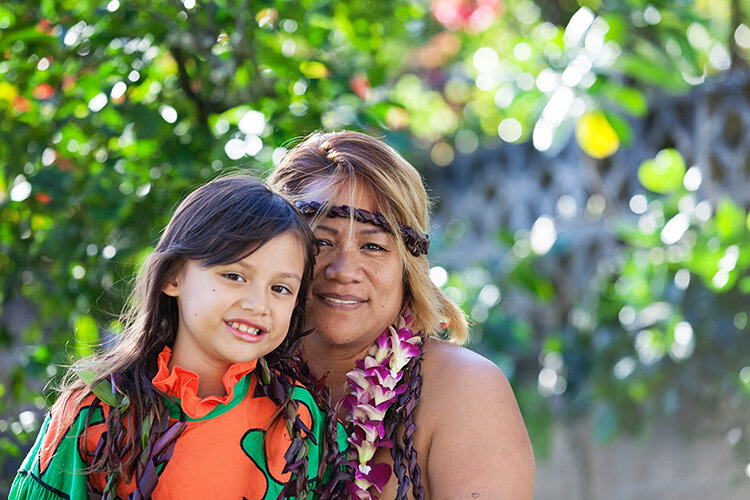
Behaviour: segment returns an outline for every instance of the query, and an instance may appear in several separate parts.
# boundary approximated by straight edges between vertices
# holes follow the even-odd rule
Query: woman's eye
[[[368,243],[362,246],[366,249],[368,250],[379,251],[385,251],[385,248],[377,244],[373,243]]]
[[[228,279],[232,281],[239,282],[244,282],[245,280],[243,276],[237,273],[224,273],[223,276]]]
[[[275,285],[271,287],[274,292],[285,294],[293,294],[292,290],[288,287],[284,285]]]
[[[331,244],[329,240],[323,239],[317,239],[316,242],[319,247],[326,246],[331,246]]]

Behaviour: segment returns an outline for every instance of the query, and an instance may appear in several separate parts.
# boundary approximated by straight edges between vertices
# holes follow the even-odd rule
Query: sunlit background
[[[538,461],[537,499],[742,499],[750,497],[750,345],[747,301],[750,289],[750,89],[750,1],[746,0],[446,0],[336,1],[44,0],[0,4],[0,308],[0,492],[6,491],[54,396],[45,382],[62,374],[61,366],[121,331],[117,319],[138,262],[149,252],[177,201],[201,182],[238,167],[266,173],[299,138],[319,128],[364,130],[392,144],[420,170],[435,201],[431,277],[474,321],[471,347],[496,362],[511,379],[533,442]]]

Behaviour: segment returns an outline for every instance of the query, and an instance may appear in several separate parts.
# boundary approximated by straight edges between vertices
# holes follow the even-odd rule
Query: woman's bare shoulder
[[[420,420],[428,429],[430,442],[428,472],[429,490],[450,493],[446,498],[469,498],[475,494],[481,494],[481,498],[531,498],[533,491],[534,465],[533,453],[527,432],[512,389],[506,377],[494,363],[475,352],[437,339],[430,339],[425,343],[422,367],[422,393],[420,399]]]
[[[466,348],[430,337],[424,346],[421,373],[423,379],[422,396],[424,403],[445,406],[454,417],[477,411],[517,411],[517,403],[508,379],[496,364],[477,353]]]
[[[453,386],[460,386],[462,391],[469,389],[466,385],[473,385],[479,383],[489,383],[509,387],[506,377],[496,364],[479,354],[466,348],[435,338],[428,338],[423,349],[422,375],[431,379],[440,379],[437,388],[449,389]]]

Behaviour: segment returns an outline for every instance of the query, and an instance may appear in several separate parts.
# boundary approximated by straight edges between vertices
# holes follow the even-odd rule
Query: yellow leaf
[[[156,66],[163,75],[172,74],[177,74],[178,70],[178,66],[174,58],[168,53],[164,53],[156,62]]]
[[[300,69],[303,74],[307,77],[313,79],[320,79],[325,78],[329,75],[329,71],[327,67],[322,63],[317,61],[303,61],[300,65]]]
[[[581,148],[585,153],[594,158],[601,159],[609,156],[613,154],[618,150],[620,143],[619,137],[603,113],[599,112],[590,112],[581,116],[576,124],[576,137]]]
[[[31,220],[31,227],[32,231],[36,231],[49,229],[52,225],[52,218],[40,215],[34,215]]]
[[[87,106],[86,105],[81,103],[74,108],[74,112],[73,113],[75,117],[80,119],[84,118],[89,115],[89,110]]]
[[[256,20],[258,23],[259,27],[263,28],[265,26],[270,23],[272,23],[276,20],[278,16],[278,12],[273,8],[268,8],[266,9],[260,10],[256,16]]]
[[[9,83],[4,81],[0,82],[0,99],[5,100],[9,102],[13,101],[19,95],[16,87]]]

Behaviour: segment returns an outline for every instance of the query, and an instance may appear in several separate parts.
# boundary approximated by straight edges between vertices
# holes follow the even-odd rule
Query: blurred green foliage
[[[608,156],[630,140],[629,120],[644,115],[654,91],[682,92],[716,74],[742,65],[750,47],[750,29],[740,22],[748,6],[740,2],[641,0],[492,1],[398,0],[387,2],[130,0],[8,1],[0,5],[0,232],[0,343],[4,351],[0,383],[0,463],[3,489],[37,428],[39,410],[47,406],[43,384],[71,359],[83,355],[118,331],[117,319],[134,272],[167,221],[174,205],[192,188],[219,173],[237,167],[263,172],[283,155],[291,140],[318,129],[357,128],[375,132],[417,164],[449,165],[456,153],[469,154],[484,145],[528,140],[551,155],[575,135],[582,149],[594,158]],[[557,300],[553,284],[537,270],[533,255],[512,252],[525,238],[500,232],[497,247],[508,250],[507,266],[452,270],[445,288],[475,318],[478,343],[512,378],[537,450],[545,450],[546,431],[561,398],[573,414],[594,408],[599,417],[596,432],[603,440],[642,424],[644,416],[678,411],[682,400],[698,392],[750,393],[750,368],[741,366],[747,317],[741,306],[749,291],[747,213],[729,200],[707,211],[683,185],[688,173],[678,153],[668,150],[642,166],[638,177],[650,191],[640,218],[615,221],[625,246],[622,256],[600,280],[596,295],[578,313],[589,319],[537,337],[523,318],[503,309],[502,294],[509,288],[524,291],[542,302]]]
[[[580,302],[561,306],[566,317],[555,330],[534,335],[531,316],[514,312],[504,305],[503,296],[521,292],[543,308],[567,298],[543,272],[545,259],[558,263],[566,251],[577,251],[558,239],[549,252],[541,256],[529,251],[528,233],[516,237],[500,236],[500,259],[447,274],[445,289],[474,318],[474,346],[493,360],[513,379],[538,454],[548,452],[551,445],[550,420],[571,420],[593,413],[593,436],[607,443],[621,435],[647,431],[661,419],[675,417],[675,424],[727,433],[728,440],[745,463],[750,455],[747,415],[750,404],[750,370],[747,355],[750,350],[747,303],[750,292],[750,213],[725,196],[715,206],[698,192],[702,180],[698,166],[686,170],[682,156],[674,150],[663,150],[640,166],[637,176],[650,188],[630,199],[631,213],[605,216],[622,243],[618,251],[604,261],[591,263],[599,270]]]

